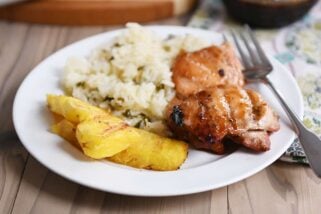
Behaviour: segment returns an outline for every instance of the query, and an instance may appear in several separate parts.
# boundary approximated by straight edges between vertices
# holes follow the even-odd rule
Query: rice
[[[166,107],[169,102],[175,95],[175,86],[172,80],[171,66],[176,56],[182,51],[196,51],[209,45],[207,42],[190,35],[178,36],[170,36],[166,38],[162,38],[150,30],[134,23],[129,23],[126,30],[115,38],[113,42],[95,49],[88,57],[72,57],[67,60],[64,70],[63,85],[67,94],[105,109],[110,109],[113,114],[122,118],[130,125],[164,135],[168,135],[168,131],[164,122],[164,112]]]

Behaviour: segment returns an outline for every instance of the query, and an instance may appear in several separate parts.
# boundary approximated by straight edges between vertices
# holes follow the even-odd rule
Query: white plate
[[[277,111],[281,117],[281,130],[271,136],[272,146],[271,150],[257,155],[242,148],[228,155],[219,156],[200,151],[190,150],[188,158],[179,171],[160,172],[135,169],[106,161],[94,161],[87,158],[76,149],[48,130],[51,124],[51,115],[46,108],[46,94],[50,93],[57,94],[63,93],[59,83],[64,65],[68,57],[75,55],[79,56],[88,55],[92,49],[112,39],[122,31],[118,30],[97,35],[75,43],[57,52],[40,63],[25,79],[17,92],[13,108],[13,117],[15,128],[20,139],[28,151],[40,162],[54,172],[77,183],[97,189],[105,191],[129,195],[144,196],[163,196],[180,195],[200,192],[217,188],[236,182],[250,176],[266,167],[279,158],[295,138],[295,134],[291,129],[288,121],[278,102],[270,91],[262,84],[253,85]],[[302,119],[303,113],[303,103],[299,89],[294,79],[286,69],[275,60],[271,59],[276,70],[271,75],[273,81],[286,98],[289,104]],[[165,37],[169,34],[192,34],[219,44],[223,41],[221,35],[212,32],[196,29],[181,27],[155,26],[150,28],[158,34]]]

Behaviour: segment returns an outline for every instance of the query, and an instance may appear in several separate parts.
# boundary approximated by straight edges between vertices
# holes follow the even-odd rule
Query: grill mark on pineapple
[[[127,124],[123,123],[119,125],[109,126],[105,129],[103,131],[104,134],[111,134],[111,133],[125,129],[129,127]]]

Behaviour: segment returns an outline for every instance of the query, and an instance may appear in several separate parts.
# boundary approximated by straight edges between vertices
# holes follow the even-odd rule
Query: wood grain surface
[[[40,25],[31,25],[7,22],[0,22],[0,156],[0,214],[13,213],[59,214],[72,213],[82,214],[109,213],[174,213],[201,214],[206,213],[217,214],[234,213],[254,214],[289,213],[317,214],[321,212],[321,180],[316,177],[308,167],[277,162],[268,168],[245,180],[220,189],[191,195],[175,197],[158,197],[154,198],[125,196],[103,192],[84,187],[69,181],[49,171],[28,154],[19,141],[14,131],[11,116],[11,109],[15,93],[22,80],[37,63],[58,49],[79,39],[95,34],[114,29],[103,27],[64,27]],[[167,20],[157,24],[184,25],[188,16]],[[212,173],[224,173],[222,172],[208,172]]]

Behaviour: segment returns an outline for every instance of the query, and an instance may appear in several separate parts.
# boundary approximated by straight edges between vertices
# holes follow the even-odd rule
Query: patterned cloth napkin
[[[313,131],[320,136],[321,134],[321,1],[303,19],[289,26],[275,30],[257,30],[256,33],[262,45],[267,52],[274,55],[277,60],[284,64],[296,79],[303,95],[304,99],[304,117],[303,121],[307,128]],[[196,11],[189,23],[188,26],[192,27],[201,28],[223,33],[226,30],[232,28],[241,28],[242,26],[234,22],[226,15],[224,7],[221,0],[205,0]],[[288,162],[303,163],[309,164],[299,141],[295,140],[290,147],[283,155],[280,159]]]

